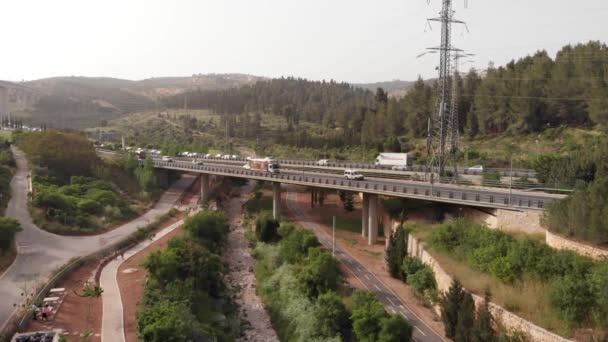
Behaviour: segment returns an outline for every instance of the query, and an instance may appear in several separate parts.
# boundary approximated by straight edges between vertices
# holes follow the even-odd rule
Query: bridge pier
[[[169,182],[169,170],[165,169],[155,169],[156,172],[156,176],[158,180],[158,184],[160,188],[164,189],[168,188]]]
[[[201,187],[200,192],[201,190],[200,197],[200,201],[203,203],[207,201],[209,197],[210,191],[209,174],[203,173],[202,173],[200,178],[201,182]]]
[[[373,194],[369,194],[368,212],[368,245],[373,245],[377,242],[378,230],[378,218],[377,211],[378,203],[377,205],[378,200],[378,196]]]
[[[369,198],[370,194],[362,193],[362,233],[361,231],[362,237],[366,237],[368,236],[369,216]]]
[[[273,182],[273,217],[276,221],[280,220],[280,210],[281,190],[281,183],[279,182]]]

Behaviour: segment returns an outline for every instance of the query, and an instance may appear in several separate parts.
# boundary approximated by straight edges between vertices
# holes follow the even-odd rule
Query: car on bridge
[[[364,180],[364,175],[358,170],[351,169],[348,169],[344,170],[344,177],[349,180]]]
[[[201,160],[197,159],[193,159],[192,162],[192,164],[197,165],[203,165],[203,162]]]
[[[319,159],[321,160],[317,161],[317,165],[320,166],[328,166],[328,162],[329,163],[328,159]]]
[[[161,159],[162,161],[167,162],[171,162],[174,160],[169,156],[162,156]]]
[[[470,167],[465,170],[468,172],[482,172],[484,171],[484,167],[481,165],[477,165]]]

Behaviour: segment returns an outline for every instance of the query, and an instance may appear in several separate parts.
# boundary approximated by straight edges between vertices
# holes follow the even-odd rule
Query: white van
[[[346,169],[344,172],[344,177],[349,180],[364,180],[364,176],[363,175],[360,171],[352,169]]]

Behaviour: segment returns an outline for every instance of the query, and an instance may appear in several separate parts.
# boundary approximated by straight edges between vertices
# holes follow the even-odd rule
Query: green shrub
[[[407,277],[408,284],[412,286],[418,295],[425,296],[432,296],[437,285],[435,278],[434,273],[431,268],[425,265],[425,266]],[[434,299],[433,297],[428,299]]]
[[[10,249],[13,243],[16,233],[22,230],[20,225],[18,221],[14,219],[5,217],[0,217],[0,255],[5,255]]]
[[[401,269],[402,264],[407,252],[407,233],[403,227],[399,227],[395,232],[391,234],[388,246],[386,250],[385,259],[389,272],[392,277],[400,279],[404,279],[404,274]]]
[[[265,212],[258,216],[256,223],[256,235],[259,240],[265,242],[275,241],[278,237],[278,234],[277,230],[279,226],[279,222],[273,218],[271,213]]]
[[[93,215],[98,214],[101,210],[101,205],[97,202],[93,200],[89,199],[83,199],[78,202],[78,210],[84,213]]]
[[[418,258],[416,257],[412,257],[406,256],[403,260],[402,266],[401,269],[404,276],[404,280],[409,283],[409,276],[414,274],[425,267],[424,263]]]
[[[593,307],[595,303],[595,299],[592,292],[587,279],[582,279],[573,275],[567,275],[563,277],[556,279],[552,284],[549,295],[550,300],[552,304],[558,311],[563,319],[572,324],[581,322],[588,318],[590,312],[589,308]]]

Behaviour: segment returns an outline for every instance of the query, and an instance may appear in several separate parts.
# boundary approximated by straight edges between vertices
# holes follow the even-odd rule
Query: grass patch
[[[12,131],[4,130],[0,130],[0,141],[12,141]]]
[[[336,216],[336,230],[340,230],[345,231],[356,233],[360,233],[362,228],[361,225],[361,219],[359,218]],[[333,223],[333,218],[329,216],[326,220],[325,224],[331,228]]]

